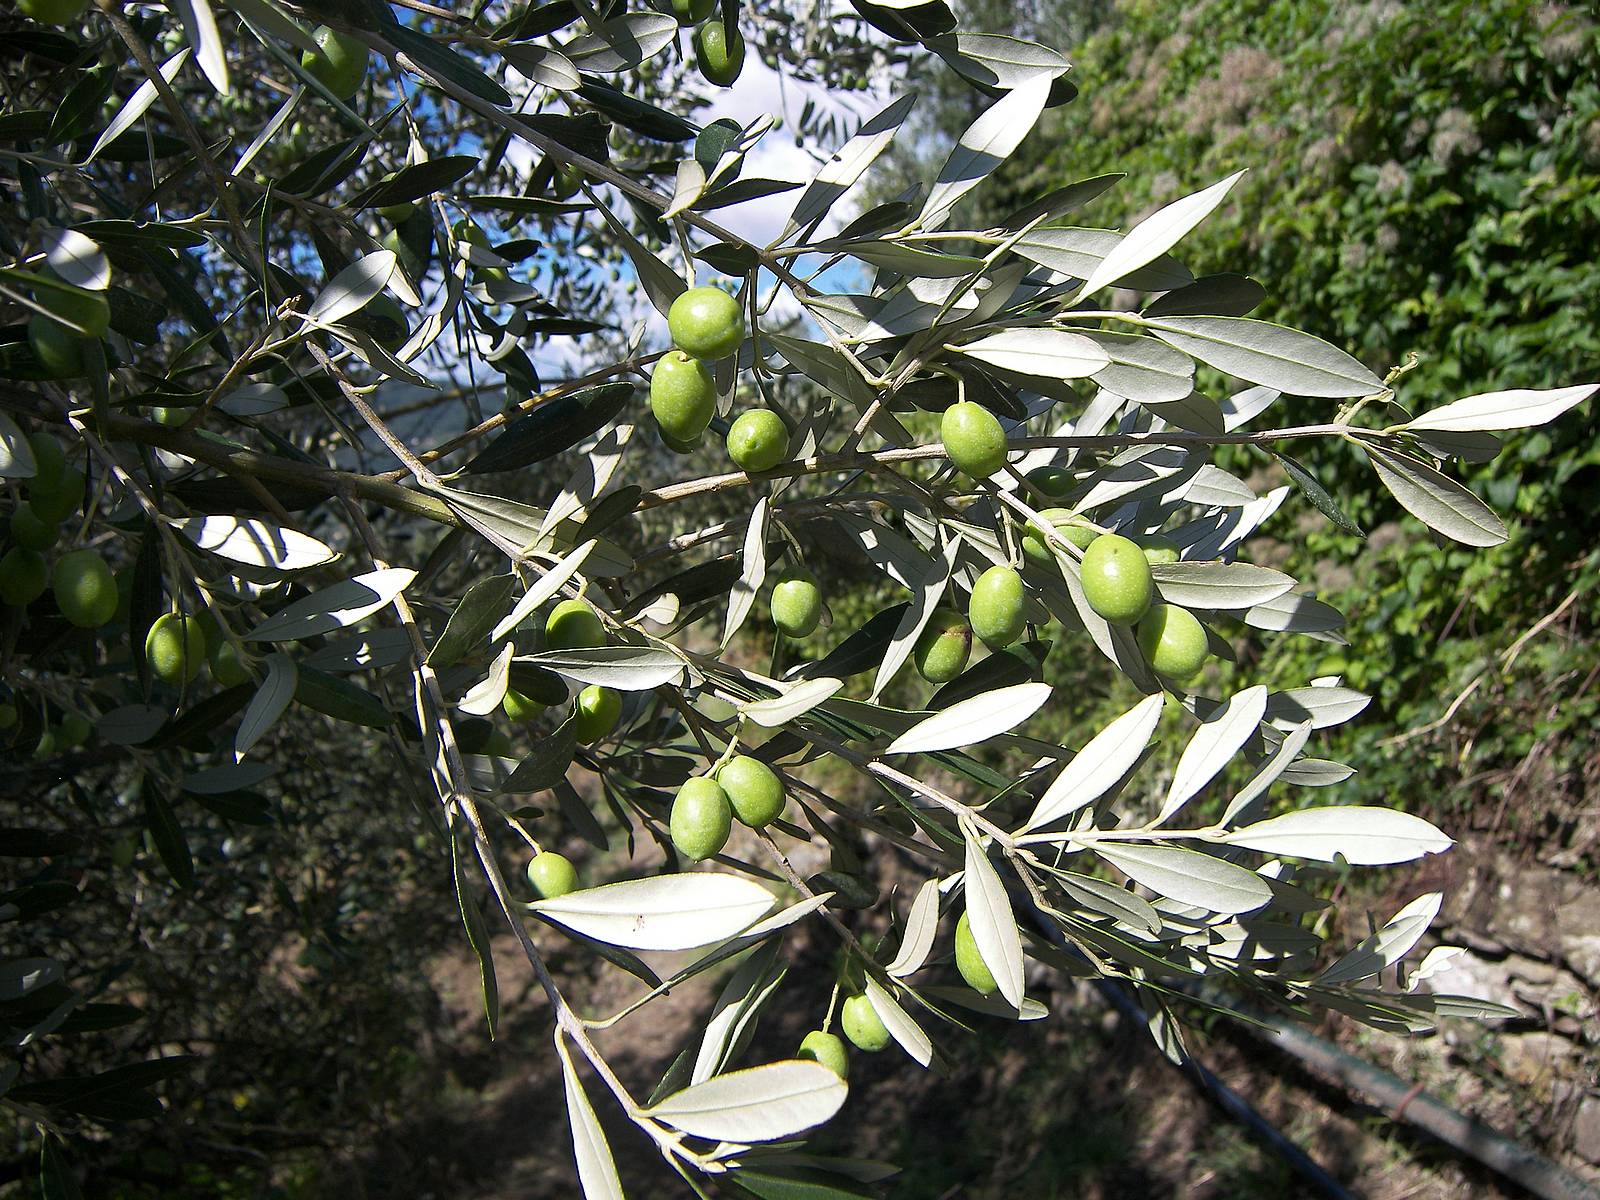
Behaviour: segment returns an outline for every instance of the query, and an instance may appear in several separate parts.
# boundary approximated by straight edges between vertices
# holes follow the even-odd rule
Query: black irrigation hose
[[[1513,1141],[1487,1125],[1456,1110],[1387,1071],[1354,1056],[1292,1024],[1269,1018],[1271,1031],[1243,1023],[1245,1030],[1348,1089],[1365,1093],[1385,1109],[1392,1120],[1404,1121],[1545,1200],[1600,1200],[1600,1189],[1555,1163]]]
[[[1318,1194],[1333,1200],[1357,1200],[1356,1195],[1347,1189],[1295,1143],[1282,1133],[1237,1093],[1191,1056],[1186,1056],[1183,1064],[1172,1063],[1195,1087],[1270,1150],[1279,1156]],[[1147,1024],[1147,1015],[1139,1004],[1118,984],[1104,978],[1095,980],[1098,991],[1123,1017],[1141,1028]]]
[[[1191,1056],[1179,1064],[1162,1057],[1178,1070],[1201,1092],[1275,1154],[1281,1157],[1316,1194],[1332,1200],[1354,1200],[1358,1198],[1256,1110],[1242,1097]],[[1070,954],[1079,954],[1056,925],[1036,907],[1031,897],[1019,887],[1010,890],[1014,905],[1029,916],[1048,941]],[[1119,985],[1108,979],[1098,978],[1095,982],[1100,994],[1125,1018],[1143,1029],[1147,1024],[1147,1015],[1139,1004]]]

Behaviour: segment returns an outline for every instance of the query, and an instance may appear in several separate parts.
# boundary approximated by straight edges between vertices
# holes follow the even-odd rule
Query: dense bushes
[[[1315,331],[1381,370],[1417,355],[1408,394],[1435,398],[1600,376],[1600,27],[1575,6],[1474,0],[1424,6],[1383,1],[1353,7],[1328,0],[1223,0],[1194,4],[1152,0],[1122,5],[1103,29],[1071,55],[1085,101],[1056,112],[1048,157],[1015,166],[1013,199],[1110,170],[1129,176],[1084,218],[1084,224],[1126,224],[1176,197],[1246,166],[1252,171],[1187,252],[1195,272],[1238,270],[1271,282],[1259,316]],[[1398,511],[1354,452],[1330,443],[1307,449],[1305,461],[1371,537],[1365,544],[1325,522],[1286,551],[1285,570],[1312,579],[1351,618],[1349,654],[1304,638],[1276,641],[1274,671],[1338,671],[1375,697],[1375,711],[1336,750],[1363,766],[1353,789],[1422,791],[1431,774],[1511,775],[1535,744],[1554,751],[1544,778],[1570,778],[1583,769],[1583,733],[1592,727],[1596,591],[1597,414],[1589,408],[1556,430],[1519,436],[1498,460],[1467,475],[1479,493],[1517,518],[1510,542],[1487,554],[1437,553],[1420,527]],[[1549,650],[1519,654],[1511,679],[1492,668],[1456,715],[1449,743],[1415,737],[1400,755],[1388,739],[1432,720],[1527,627],[1573,592],[1580,593],[1549,632]],[[1324,401],[1298,401],[1300,415],[1314,421],[1332,415]],[[1543,714],[1555,695],[1564,700],[1555,718]],[[1349,564],[1318,575],[1315,562]]]

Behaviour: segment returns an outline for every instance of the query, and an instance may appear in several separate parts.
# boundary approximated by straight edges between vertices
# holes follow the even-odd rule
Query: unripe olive
[[[1110,624],[1127,626],[1135,624],[1149,609],[1153,592],[1153,582],[1149,564],[1139,546],[1130,539],[1114,534],[1103,534],[1094,539],[1084,553],[1082,564],[1082,584],[1085,597],[1091,608]]]
[[[743,340],[745,332],[744,314],[737,300],[727,292],[717,287],[703,286],[686,290],[673,301],[668,314],[669,331],[675,346],[694,358],[712,361],[727,357],[735,352]]]
[[[805,1035],[796,1054],[797,1059],[816,1062],[830,1069],[841,1079],[848,1078],[848,1053],[842,1040],[836,1035],[820,1030],[814,1030]]]
[[[36,479],[29,482],[29,496],[28,505],[45,524],[59,523],[76,512],[82,504],[85,479],[83,472],[73,465],[61,469],[52,484],[41,486]]]
[[[367,71],[369,53],[367,47],[359,40],[323,25],[318,27],[313,36],[318,48],[315,52],[307,50],[302,53],[301,65],[341,100],[351,100],[359,89]]]
[[[173,686],[185,685],[196,677],[206,656],[204,636],[199,620],[171,612],[159,616],[147,633],[145,643],[146,659],[155,677]]]
[[[33,752],[33,759],[38,760],[47,759],[55,753],[57,748],[57,739],[56,732],[50,728],[45,728],[41,733]]]
[[[551,612],[546,622],[545,637],[547,648],[556,651],[599,647],[606,644],[605,628],[594,608],[581,599],[567,599],[559,603]]]
[[[1039,512],[1040,517],[1048,521],[1062,539],[1083,549],[1099,535],[1097,531],[1084,523],[1082,518],[1065,508],[1047,508]],[[1040,566],[1052,570],[1055,565],[1054,550],[1037,524],[1031,519],[1023,531],[1021,547],[1026,558]]]
[[[539,852],[528,864],[526,870],[527,879],[535,892],[541,899],[553,899],[577,890],[579,885],[577,873],[572,863],[564,855],[548,850]]]
[[[1054,498],[1059,498],[1068,494],[1073,488],[1074,480],[1070,471],[1050,463],[1029,470],[1024,477],[1044,495]]]
[[[217,684],[224,688],[231,688],[249,681],[251,677],[239,650],[233,643],[222,640],[209,653],[208,658],[212,677]]]
[[[615,730],[621,718],[622,702],[620,695],[612,689],[598,685],[588,685],[579,692],[574,703],[574,729],[577,740],[585,745],[597,742]]]
[[[944,449],[951,462],[968,476],[978,480],[985,480],[1002,469],[1006,462],[1007,440],[999,420],[985,408],[970,401],[961,401],[946,409],[941,418],[940,433]]]
[[[37,431],[28,435],[28,442],[35,460],[35,474],[28,482],[30,489],[44,488],[48,490],[56,487],[66,466],[65,453],[60,443],[49,432]]]
[[[1138,623],[1136,634],[1138,644],[1153,668],[1159,674],[1173,680],[1187,680],[1201,668],[1209,654],[1209,643],[1203,625],[1187,610],[1177,606],[1157,603]]]
[[[17,11],[35,21],[45,24],[64,25],[76,21],[87,6],[89,0],[17,0]]]
[[[728,795],[715,780],[703,776],[688,779],[679,789],[671,806],[669,828],[673,844],[681,854],[694,861],[702,861],[720,852],[725,845],[731,832],[732,811]]]
[[[1140,535],[1133,539],[1141,548],[1148,562],[1153,565],[1176,563],[1181,559],[1181,549],[1175,541],[1161,534]]]
[[[15,727],[18,723],[20,715],[15,705],[8,702],[0,702],[0,732],[7,731]]]
[[[765,763],[751,756],[740,755],[732,758],[718,771],[716,779],[726,795],[738,819],[749,827],[761,829],[782,814],[785,803],[785,791],[781,778]]]
[[[745,55],[745,40],[737,27],[728,30],[720,20],[709,20],[700,26],[694,37],[696,59],[702,73],[709,82],[724,87],[732,86],[741,73]]]
[[[1009,566],[995,565],[984,571],[972,588],[968,612],[972,632],[992,648],[1002,648],[1014,642],[1021,636],[1026,624],[1026,602],[1024,585],[1020,574]]]
[[[62,556],[55,564],[52,574],[52,585],[58,608],[70,623],[81,628],[98,628],[110,622],[116,614],[118,602],[117,584],[108,565],[94,549],[81,549]]]
[[[13,541],[18,547],[39,552],[45,551],[55,544],[59,534],[58,525],[53,522],[44,522],[30,504],[20,506],[13,511],[10,520],[10,533]]]
[[[840,1014],[842,1030],[851,1043],[863,1051],[878,1052],[886,1048],[891,1040],[889,1031],[865,994],[849,996],[841,1006]]]
[[[514,756],[514,747],[507,733],[503,730],[496,728],[490,730],[482,746],[481,754],[507,758]]]
[[[41,314],[37,314],[30,319],[27,328],[28,342],[41,372],[49,379],[66,379],[81,376],[86,370],[85,349],[87,341],[58,322]]]
[[[0,559],[0,601],[14,607],[26,607],[43,593],[49,582],[49,567],[41,553],[14,545]]]
[[[997,982],[981,956],[971,931],[968,914],[963,912],[958,922],[955,937],[955,961],[960,974],[970,987],[984,995],[993,994],[997,989]]]
[[[547,706],[512,688],[508,688],[502,700],[501,707],[506,716],[513,721],[520,723],[532,721],[545,711]]]
[[[688,439],[679,439],[669,434],[664,430],[660,430],[662,443],[677,454],[687,454],[698,448],[704,440],[704,432]]]
[[[780,632],[791,638],[804,638],[814,632],[820,622],[823,606],[820,591],[812,575],[801,568],[786,573],[774,586],[771,599],[771,610],[774,623]]]
[[[558,164],[554,170],[551,181],[551,195],[558,200],[568,200],[579,192],[584,176],[580,168],[570,164]]]
[[[716,6],[716,0],[670,0],[673,13],[681,25],[696,25],[708,18]]]
[[[784,461],[787,453],[789,436],[787,428],[777,413],[769,409],[757,408],[742,413],[730,426],[726,441],[727,453],[742,470],[753,473],[768,471]]]
[[[650,404],[652,412],[662,432],[681,442],[699,438],[716,412],[717,389],[711,372],[705,363],[679,350],[672,350],[657,361],[652,372],[650,386]]]
[[[970,654],[972,631],[965,617],[954,609],[939,606],[934,612],[918,639],[912,655],[916,669],[929,683],[942,684],[954,679],[965,667]]]
[[[79,713],[69,712],[64,715],[59,725],[58,744],[64,748],[74,748],[83,744],[91,734],[92,727],[89,721]]]

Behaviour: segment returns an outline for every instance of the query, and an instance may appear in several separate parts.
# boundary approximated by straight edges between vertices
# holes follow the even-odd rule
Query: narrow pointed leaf
[[[1001,994],[1014,1009],[1020,1009],[1023,999],[1023,955],[1020,937],[1006,890],[996,870],[970,830],[966,834],[965,869],[967,912],[970,928],[981,959],[993,975]]]
[[[733,936],[764,916],[774,905],[773,895],[749,878],[723,873],[694,872],[651,877],[600,886],[532,904],[531,910],[595,940],[639,950],[680,950],[706,945]]]
[[[1157,820],[1163,823],[1208,784],[1233,758],[1256,731],[1265,715],[1269,690],[1261,684],[1236,694],[1197,729],[1181,756]]]
[[[1219,205],[1244,172],[1240,171],[1198,192],[1167,205],[1136,225],[1099,264],[1085,282],[1079,295],[1086,297],[1104,287],[1122,280],[1132,272],[1166,253],[1203,220]]]
[[[1022,829],[1031,830],[1053,822],[1090,804],[1123,778],[1143,754],[1159,722],[1164,702],[1162,694],[1147,696],[1137,705],[1108,724],[1070,761],[1045,792]]]
[[[960,702],[920,722],[895,739],[886,749],[884,753],[925,753],[982,743],[1023,723],[1049,700],[1052,690],[1049,684],[1025,683],[988,692]]]
[[[795,1060],[768,1064],[716,1077],[673,1094],[646,1111],[652,1117],[692,1135],[716,1140],[752,1143],[785,1138],[825,1122],[841,1108],[849,1091],[844,1081],[820,1063]]]

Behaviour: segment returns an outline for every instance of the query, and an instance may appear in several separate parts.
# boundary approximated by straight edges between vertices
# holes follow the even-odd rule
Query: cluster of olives
[[[1102,531],[1069,509],[1047,507],[1037,514],[1059,538],[1083,551],[1080,566],[1084,598],[1092,609],[1109,624],[1134,628],[1138,645],[1154,670],[1165,679],[1182,682],[1195,676],[1209,656],[1209,641],[1203,624],[1183,607],[1155,602],[1151,566],[1179,561],[1180,547],[1161,534],[1131,538]],[[1055,570],[1055,556],[1044,529],[1030,521],[1021,541],[1024,556],[1043,568]],[[1052,466],[1029,472],[1028,481],[1047,495],[1062,496],[1071,485],[1070,475]]]
[[[583,599],[566,599],[557,604],[547,617],[544,632],[546,648],[553,651],[578,650],[603,646],[608,642],[605,628],[595,609]],[[613,689],[599,685],[589,685],[580,690],[573,702],[574,731],[579,742],[586,745],[596,743],[614,731],[620,721],[623,707],[620,694]],[[509,687],[500,705],[504,714],[515,723],[527,723],[545,711],[549,705]]]
[[[681,26],[697,26],[693,39],[696,61],[704,77],[711,83],[724,87],[731,86],[741,73],[745,55],[745,41],[737,26],[727,27],[721,19],[711,19],[718,0],[671,0],[672,10]]]
[[[782,779],[768,764],[748,755],[734,755],[721,764],[712,776],[694,776],[679,787],[670,810],[669,831],[676,850],[689,860],[702,861],[720,853],[729,839],[734,818],[752,829],[761,829],[779,817],[784,809],[786,796]]]
[[[717,391],[710,364],[736,353],[745,336],[745,320],[737,299],[720,288],[705,286],[688,289],[675,299],[668,312],[669,333],[676,348],[659,358],[651,375],[650,404],[664,443],[682,454],[697,446],[716,412]],[[770,470],[783,461],[788,447],[789,432],[781,417],[771,409],[759,408],[746,411],[732,422],[726,436],[727,453],[742,470],[754,473]]]
[[[11,513],[7,525],[9,545],[0,557],[0,604],[24,610],[50,590],[56,609],[64,620],[78,629],[99,630],[124,615],[132,580],[129,571],[118,577],[98,550],[84,546],[58,555],[52,564],[46,556],[60,539],[62,524],[81,510],[87,484],[83,470],[69,463],[60,442],[41,430],[28,436],[36,473],[22,482],[23,500]],[[144,652],[154,678],[177,687],[192,682],[208,661],[214,678],[225,688],[244,682],[250,675],[235,646],[220,637],[214,622],[173,612],[159,617],[147,632]],[[57,726],[46,725],[35,752],[39,758],[83,743],[91,728],[82,714],[66,712]],[[9,729],[17,722],[17,710],[8,702],[0,707],[0,730]]]

